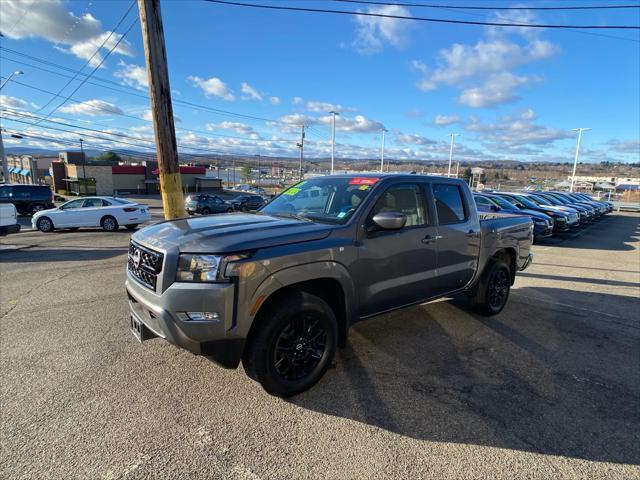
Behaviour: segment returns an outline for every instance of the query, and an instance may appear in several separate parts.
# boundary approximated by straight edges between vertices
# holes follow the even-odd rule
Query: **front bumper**
[[[551,225],[538,224],[534,223],[534,239],[546,238],[552,236],[553,232],[553,226]]]
[[[237,335],[236,320],[234,315],[235,289],[234,284],[197,284],[175,282],[160,295],[140,284],[128,271],[126,287],[129,303],[130,315],[144,326],[143,340],[155,337],[160,337],[173,344],[197,355],[204,355],[226,368],[236,368],[239,364],[246,339]],[[219,316],[219,321],[203,321],[181,320],[178,316],[178,312],[195,312],[216,312]]]

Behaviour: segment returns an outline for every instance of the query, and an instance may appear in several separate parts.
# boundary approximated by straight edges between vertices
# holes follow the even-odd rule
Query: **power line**
[[[435,8],[460,9],[471,10],[540,10],[546,11],[565,10],[589,10],[612,9],[621,9],[640,8],[640,5],[605,5],[583,6],[562,6],[540,7],[528,7],[524,6],[516,7],[485,6],[451,5],[440,5],[417,3],[393,2],[389,2],[369,0],[331,0],[335,2],[359,4],[412,7]]]
[[[601,32],[597,32],[584,30],[578,30],[567,28],[561,30],[564,30],[569,32],[592,36],[596,36],[604,38],[627,41],[629,42],[640,43],[640,39],[637,39],[607,34]],[[491,19],[496,18],[485,14],[477,13],[466,11],[457,11],[455,12],[464,15]],[[440,7],[444,10],[450,11],[450,7]]]
[[[248,137],[216,133],[197,129],[176,127],[176,130],[188,133],[197,133],[209,138],[216,137],[228,139],[236,139],[256,143],[262,140]],[[140,117],[134,115],[130,115],[120,111],[111,110],[105,107],[96,106],[76,98],[71,98],[70,100],[83,104],[88,108],[97,112],[106,113],[148,123],[152,123],[151,120]],[[12,82],[31,89],[45,93],[53,93],[35,86],[22,82],[12,80]],[[84,120],[72,120],[70,121],[83,121],[87,123],[105,126],[109,127],[109,126],[95,122],[91,122]],[[70,120],[64,117],[55,116],[64,120]],[[32,114],[37,113],[24,110],[25,111]],[[57,74],[55,71],[51,73]],[[6,78],[1,76],[0,76],[0,78]]]
[[[386,14],[367,12],[362,12],[316,8],[266,5],[236,2],[227,0],[201,0],[211,3],[233,6],[285,11],[292,11],[318,13],[325,13],[373,17],[420,21],[437,23],[473,25],[508,27],[537,28],[555,28],[564,29],[568,28],[579,29],[628,29],[639,30],[640,26],[624,25],[569,25],[547,24],[534,24],[491,22],[481,22],[461,20],[445,19]]]
[[[91,56],[85,62],[75,73],[73,77],[61,88],[55,96],[50,99],[47,103],[38,109],[38,111],[42,111],[56,99],[54,98],[59,98],[61,94],[78,76],[82,71],[95,57],[110,39],[126,18],[135,4],[135,0],[131,2],[131,3],[126,11],[119,20],[114,28],[110,32],[100,45],[99,45]],[[100,66],[102,63],[100,61]]]
[[[50,116],[72,98],[72,97],[86,82],[90,78],[93,73],[99,69],[109,56],[117,47],[127,35],[138,21],[136,17],[127,30],[118,40],[102,59],[99,63],[90,73],[69,95],[65,97],[65,99],[46,115],[45,119],[49,118]],[[40,121],[37,122],[32,125],[37,125]]]

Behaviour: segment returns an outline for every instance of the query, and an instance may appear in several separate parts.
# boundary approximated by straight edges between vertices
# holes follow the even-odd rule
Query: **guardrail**
[[[636,212],[640,211],[640,202],[611,202],[613,205],[615,210],[618,211],[632,211]]]

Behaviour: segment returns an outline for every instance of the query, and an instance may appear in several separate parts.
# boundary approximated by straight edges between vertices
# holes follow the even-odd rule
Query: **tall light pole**
[[[82,158],[83,179],[84,190],[85,196],[87,193],[86,172],[85,166],[86,164],[85,156],[83,148],[83,139],[81,138],[79,139]]]
[[[304,150],[305,128],[304,124],[300,126],[301,130],[301,134],[300,141],[297,145],[300,149],[299,166],[299,180],[303,180],[303,172]]]
[[[2,134],[0,130],[0,159],[2,163],[2,170],[5,183],[9,183],[9,171],[7,159],[5,153],[2,137]],[[0,86],[0,92],[4,86],[11,80],[13,76],[20,75],[24,73],[18,70],[11,73]]]
[[[381,163],[380,172],[384,172],[384,159],[385,139],[385,135],[388,130],[382,127],[381,132]]]
[[[588,131],[592,128],[574,128],[573,131],[578,131],[578,136],[575,154],[573,170],[570,188],[570,192],[573,192],[576,172],[580,146],[581,142],[581,139],[583,131]]]
[[[333,114],[332,115],[332,126],[331,143],[332,141],[331,148],[331,172],[329,173],[333,174],[334,172],[334,166],[335,144],[335,129],[336,115],[339,115],[339,113],[333,110],[327,113]]]
[[[452,133],[450,134],[449,134],[451,138],[450,147],[450,153],[449,157],[448,170],[447,177],[450,177],[451,175],[452,155],[453,155],[454,141],[455,136],[460,135],[456,133]]]

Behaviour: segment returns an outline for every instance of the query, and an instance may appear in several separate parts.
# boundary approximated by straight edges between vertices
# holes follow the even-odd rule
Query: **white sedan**
[[[77,229],[83,227],[101,227],[106,231],[115,231],[121,226],[125,226],[128,230],[133,230],[140,224],[150,220],[149,205],[134,203],[121,198],[109,197],[86,197],[69,201],[56,208],[40,211],[32,216],[32,226],[43,232],[50,232],[56,229]]]

